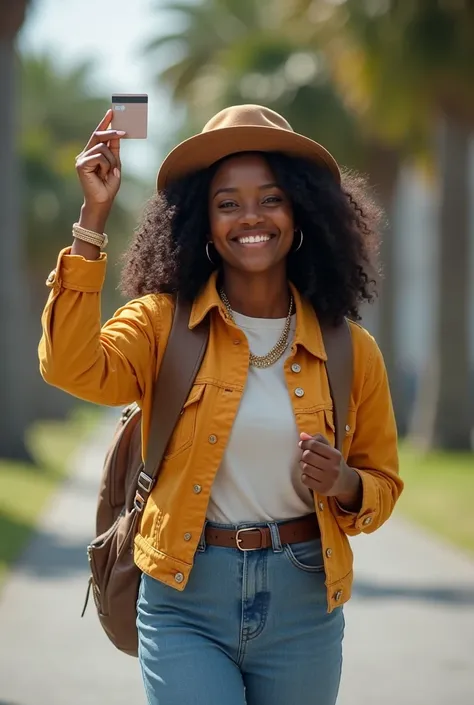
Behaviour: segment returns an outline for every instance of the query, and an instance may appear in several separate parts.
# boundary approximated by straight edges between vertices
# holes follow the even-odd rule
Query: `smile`
[[[268,234],[262,234],[260,235],[249,235],[243,236],[236,238],[237,242],[242,245],[249,245],[265,243],[271,240],[273,236]]]

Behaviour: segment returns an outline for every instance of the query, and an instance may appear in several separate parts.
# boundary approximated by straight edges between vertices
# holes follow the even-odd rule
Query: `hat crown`
[[[250,126],[255,127],[275,128],[293,132],[292,128],[285,118],[269,108],[259,105],[247,104],[228,107],[221,111],[211,118],[204,127],[202,131],[204,133],[220,129]]]
[[[319,166],[329,169],[337,181],[341,183],[341,175],[336,160],[323,146],[311,139],[294,131],[286,119],[276,112],[264,106],[253,104],[243,104],[225,108],[211,118],[204,127],[201,132],[185,140],[171,151],[162,164],[158,175],[157,184],[158,190],[166,189],[175,180],[207,168],[229,155],[246,152],[279,152],[317,162]]]

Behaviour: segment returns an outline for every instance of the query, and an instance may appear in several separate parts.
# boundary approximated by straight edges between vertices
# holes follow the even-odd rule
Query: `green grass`
[[[71,455],[92,428],[99,422],[101,409],[90,406],[80,406],[65,422],[42,422],[35,425],[29,433],[28,444],[35,462],[31,464],[0,460],[0,587],[8,569],[26,544],[48,500],[66,474]],[[398,506],[402,514],[458,546],[474,554],[474,455],[434,452],[423,456],[404,444],[400,450],[401,473],[406,485]]]
[[[0,459],[0,587],[12,562],[17,558],[26,544],[48,500],[61,481],[66,475],[70,459],[72,454],[100,418],[100,410],[91,406],[79,406],[66,421],[58,422],[43,422],[35,424],[30,430],[27,441],[34,463],[15,462]]]
[[[474,554],[474,454],[460,454],[440,452],[432,452],[424,455],[407,446],[402,446],[400,452],[400,471],[405,483],[405,488],[399,501],[399,510],[409,518],[456,545]]]

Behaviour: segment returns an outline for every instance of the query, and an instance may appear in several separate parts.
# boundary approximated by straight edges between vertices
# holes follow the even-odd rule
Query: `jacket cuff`
[[[83,292],[101,292],[105,278],[107,258],[106,253],[101,253],[97,260],[87,260],[83,257],[79,255],[71,255],[71,247],[62,249],[59,254],[56,266],[47,277],[46,284],[49,288],[63,288]]]
[[[362,488],[362,500],[361,507],[359,512],[351,512],[346,510],[341,507],[335,498],[333,498],[332,505],[333,512],[339,526],[345,533],[358,533],[369,530],[374,520],[377,511],[378,495],[378,486],[377,481],[370,473],[354,468],[361,478]]]

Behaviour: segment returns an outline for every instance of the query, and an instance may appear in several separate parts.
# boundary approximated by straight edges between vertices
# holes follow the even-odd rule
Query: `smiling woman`
[[[43,317],[43,338],[40,345],[41,371],[46,380],[82,398],[109,405],[138,402],[143,411],[143,448],[156,429],[150,427],[155,382],[170,334],[177,298],[189,301],[188,327],[194,330],[207,318],[210,327],[206,351],[162,462],[156,486],[151,483],[135,539],[134,562],[142,572],[137,605],[139,656],[149,704],[245,705],[335,705],[341,672],[344,625],[342,606],[351,596],[352,554],[347,536],[375,530],[387,520],[403,487],[398,472],[396,428],[383,359],[373,337],[349,319],[358,319],[360,305],[374,297],[378,212],[359,177],[343,173],[324,147],[293,131],[284,118],[262,106],[235,106],[214,117],[200,134],[175,147],[159,169],[158,188],[124,258],[123,290],[134,298],[101,328],[99,295],[105,272],[105,222],[120,184],[120,134],[107,129],[111,116],[105,117],[76,162],[85,197],[72,248],[64,250],[47,282],[52,290]],[[335,413],[327,373],[322,325],[350,333],[353,355],[350,405],[342,442],[335,448]]]
[[[210,241],[214,246],[219,256],[233,272],[233,276],[226,284],[227,296],[233,300],[236,310],[247,315],[264,318],[276,318],[285,316],[288,311],[289,294],[286,301],[280,296],[281,281],[286,279],[286,258],[293,242],[295,229],[291,201],[275,181],[275,177],[267,161],[261,154],[244,154],[227,158],[220,163],[210,185],[209,200]],[[247,295],[245,303],[241,298],[243,278],[246,282]]]
[[[275,293],[287,276],[312,303],[319,316],[337,321],[346,315],[358,320],[360,304],[374,299],[377,273],[378,226],[381,212],[369,195],[363,178],[351,172],[342,172],[342,189],[327,169],[308,159],[276,152],[254,152],[227,156],[210,167],[179,179],[152,197],[134,239],[124,257],[122,289],[126,295],[135,297],[154,292],[171,293],[178,291],[186,299],[193,301],[214,270],[220,271],[222,266],[232,271],[232,280],[225,283],[230,296],[237,297],[243,280],[245,284],[247,314],[265,317],[275,312]],[[285,301],[280,301],[278,311],[282,315],[288,301],[288,293]]]

